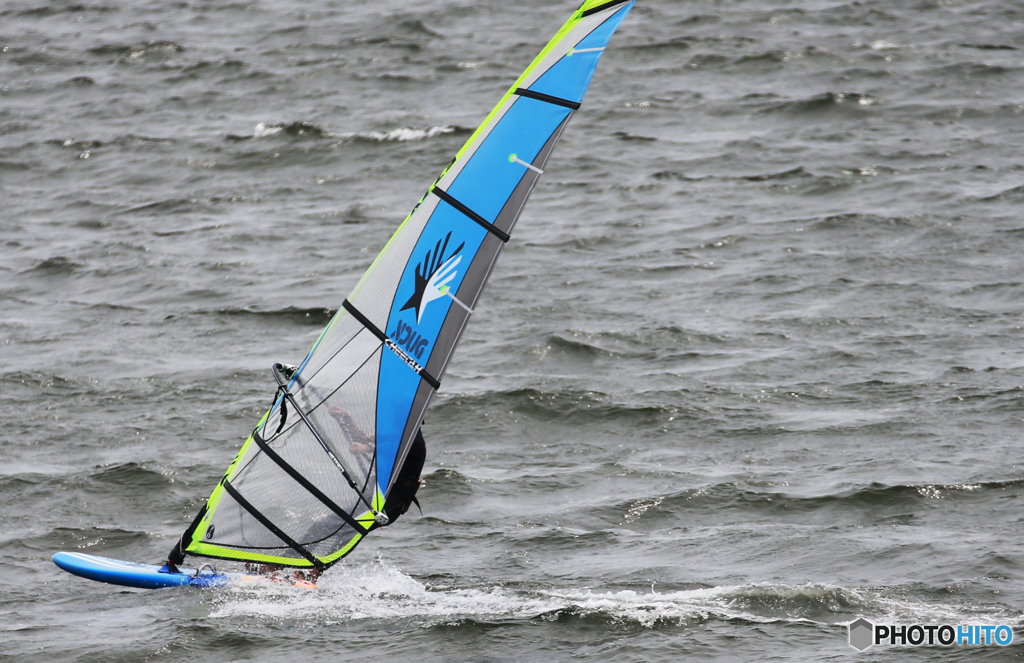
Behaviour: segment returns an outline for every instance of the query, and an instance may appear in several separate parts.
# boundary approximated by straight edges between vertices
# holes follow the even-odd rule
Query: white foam
[[[284,619],[316,615],[320,623],[335,623],[366,619],[391,620],[406,618],[419,618],[434,622],[463,617],[484,618],[502,617],[511,618],[540,614],[548,609],[548,600],[524,598],[500,588],[474,589],[432,590],[413,578],[382,562],[347,565],[333,570],[319,581],[319,591],[304,590],[282,585],[250,587],[227,590],[225,601],[212,613],[210,617],[257,616]]]
[[[819,621],[802,615],[835,614],[826,623],[844,623],[852,613],[869,618],[890,618],[925,623],[943,619],[951,624],[965,615],[953,607],[888,598],[871,589],[851,589],[819,584],[797,585],[761,584],[663,592],[625,590],[604,592],[590,588],[522,590],[497,586],[474,588],[432,588],[379,560],[335,568],[320,580],[320,590],[311,591],[285,586],[263,585],[229,590],[220,596],[211,618],[261,617],[275,622],[312,619],[321,624],[335,624],[361,620],[404,621],[430,625],[467,619],[490,621],[596,615],[606,619],[646,627],[708,618],[739,619],[756,623]]]
[[[396,141],[401,142],[426,139],[453,132],[454,128],[450,126],[437,126],[426,129],[404,128],[399,128],[384,132],[362,132],[356,135],[361,138],[380,141]]]
[[[275,135],[279,133],[284,129],[280,126],[269,126],[261,122],[256,125],[253,132],[253,138],[260,138]]]

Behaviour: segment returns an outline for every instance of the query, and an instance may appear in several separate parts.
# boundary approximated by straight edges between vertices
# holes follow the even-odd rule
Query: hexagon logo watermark
[[[860,618],[849,624],[849,645],[862,652],[873,644],[874,625],[865,619]]]

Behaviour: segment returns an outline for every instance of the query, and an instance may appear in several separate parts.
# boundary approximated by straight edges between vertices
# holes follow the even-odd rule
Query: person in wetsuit
[[[391,488],[383,510],[389,521],[388,525],[393,523],[415,503],[419,507],[416,494],[422,482],[420,475],[424,466],[426,451],[425,440],[421,431],[417,431],[415,438]],[[378,527],[376,522],[371,529]]]

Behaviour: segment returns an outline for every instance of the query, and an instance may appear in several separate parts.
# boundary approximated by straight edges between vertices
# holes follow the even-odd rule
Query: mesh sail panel
[[[281,460],[316,488],[324,496],[349,514],[366,515],[374,499],[375,481],[373,425],[378,373],[383,347],[375,338],[368,354],[359,355],[358,350],[367,346],[365,337],[358,333],[348,345],[323,367],[315,379],[301,387],[295,400],[313,426],[308,426],[294,411],[286,416],[286,424],[276,436],[271,423],[280,419],[280,406],[261,429],[267,432],[266,444],[278,458],[272,458],[250,440],[251,451],[240,455],[226,479],[249,506],[242,505],[233,495],[220,488],[219,500],[197,535],[203,537],[196,553],[222,557],[271,561],[307,566],[311,563],[256,518],[254,510],[318,558],[327,558],[347,546],[360,533],[284,469]],[[334,364],[357,367],[350,374]],[[316,380],[333,382],[330,392]],[[332,380],[344,375],[339,385]],[[347,479],[338,464],[348,473]]]
[[[203,513],[182,538],[182,549],[190,554],[302,566],[327,566],[350,552],[373,523],[420,426],[426,410],[498,256],[556,144],[584,94],[608,39],[634,4],[632,0],[587,0],[548,44],[461,149],[367,270],[250,438],[212,494]]]

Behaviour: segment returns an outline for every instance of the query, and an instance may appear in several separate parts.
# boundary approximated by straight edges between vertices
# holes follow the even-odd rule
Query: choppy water
[[[209,492],[271,396],[271,362],[298,360],[422,192],[574,6],[563,2],[283,2],[3,0],[0,17],[0,659],[15,661],[508,661],[847,660],[846,624],[860,615],[878,621],[1008,623],[1022,630],[1024,352],[1021,341],[1024,238],[1024,8],[1012,1],[642,0],[620,30],[501,260],[427,421],[426,511],[373,536],[323,579],[324,591],[130,591],[72,578],[48,561],[61,548],[159,562]],[[1014,646],[999,650],[867,650],[862,660],[1000,658],[1021,655]]]

